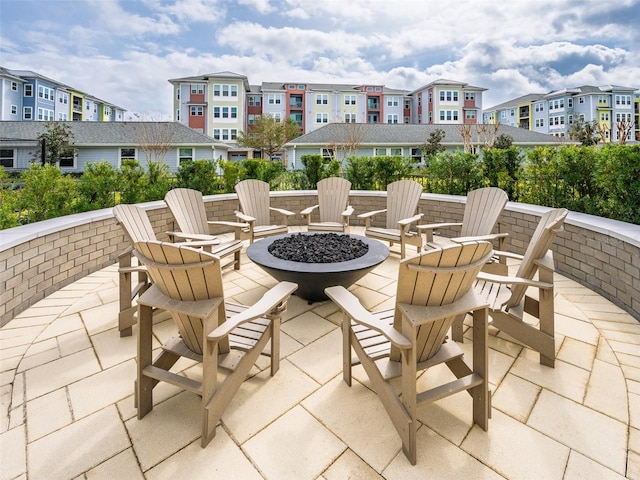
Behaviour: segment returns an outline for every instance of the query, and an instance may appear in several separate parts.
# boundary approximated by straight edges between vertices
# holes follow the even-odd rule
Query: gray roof
[[[497,105],[490,108],[485,109],[483,113],[487,113],[499,110],[510,108],[514,108],[520,105],[524,104],[528,104],[539,100],[543,98],[546,94],[540,93],[535,93],[522,96]]]
[[[288,142],[286,146],[324,146],[332,144],[340,144],[353,143],[356,138],[360,145],[420,145],[426,142],[430,134],[437,129],[445,131],[445,136],[441,144],[447,146],[462,146],[463,142],[459,128],[463,125],[441,124],[420,125],[398,124],[336,123],[332,123]],[[563,140],[554,136],[501,124],[497,126],[497,135],[505,134],[511,136],[515,145],[519,146],[542,145],[554,145]],[[474,143],[483,138],[483,134],[478,135],[477,128],[485,128],[492,133],[496,125],[481,124],[477,125],[470,125]]]
[[[159,134],[169,139],[172,145],[214,145],[219,148],[228,148],[228,146],[177,122],[54,122],[69,125],[73,134],[73,143],[77,146],[89,146],[136,145],[144,142],[144,137],[155,139]],[[27,141],[35,141],[39,134],[46,131],[47,122],[39,121],[0,121],[0,140],[3,144],[20,143]]]

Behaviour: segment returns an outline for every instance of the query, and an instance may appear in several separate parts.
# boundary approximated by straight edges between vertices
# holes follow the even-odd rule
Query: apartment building
[[[257,116],[270,115],[278,119],[293,118],[301,128],[303,133],[308,133],[331,123],[406,124],[471,124],[480,123],[482,108],[482,93],[485,89],[454,81],[438,80],[413,91],[390,88],[384,85],[368,84],[332,84],[289,82],[264,82],[260,85],[249,85],[248,77],[230,71],[168,80],[174,86],[174,120],[222,141],[234,141],[239,131],[249,131]]]
[[[627,133],[626,142],[640,141],[639,121],[640,97],[635,88],[618,86],[602,86],[598,87],[587,85],[545,93],[528,94],[485,110],[483,114],[483,123],[499,123],[565,138],[575,121],[597,122],[599,129],[603,134],[605,142],[619,142],[620,133],[618,127],[618,122],[632,122],[633,128]]]
[[[12,70],[0,67],[0,120],[5,121],[83,121],[106,122],[123,121],[126,110],[67,85],[34,72],[25,70]]]

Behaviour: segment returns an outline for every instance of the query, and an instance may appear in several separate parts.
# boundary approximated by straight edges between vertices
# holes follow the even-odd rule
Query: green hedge
[[[94,209],[107,208],[118,203],[135,203],[162,199],[168,190],[177,186],[197,189],[206,194],[233,192],[236,183],[246,178],[256,178],[269,182],[272,190],[315,189],[318,180],[331,176],[344,176],[351,181],[353,190],[384,190],[388,183],[403,178],[419,179],[426,192],[461,195],[484,186],[498,186],[506,191],[512,201],[555,207],[559,207],[640,225],[640,145],[607,145],[603,146],[582,146],[542,147],[526,150],[513,147],[488,150],[479,155],[460,151],[439,153],[429,157],[428,165],[414,169],[411,159],[398,157],[350,157],[342,164],[335,159],[327,161],[319,155],[305,155],[303,159],[304,168],[297,171],[286,171],[281,163],[251,158],[240,162],[199,160],[183,163],[175,176],[171,176],[165,163],[154,163],[145,169],[136,161],[126,161],[119,170],[104,162],[90,164],[80,178],[62,172],[55,166],[34,164],[16,180],[0,169],[0,229]]]

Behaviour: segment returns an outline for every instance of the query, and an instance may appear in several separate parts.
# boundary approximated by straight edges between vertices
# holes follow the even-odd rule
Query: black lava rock
[[[317,234],[295,234],[273,241],[268,248],[269,253],[280,259],[304,263],[332,263],[353,260],[366,254],[369,248],[367,244],[356,238],[341,234],[331,233],[319,233]]]

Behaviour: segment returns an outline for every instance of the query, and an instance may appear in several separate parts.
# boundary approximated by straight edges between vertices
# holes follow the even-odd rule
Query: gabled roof
[[[228,148],[229,146],[177,122],[71,122],[54,122],[69,126],[73,135],[72,143],[77,146],[112,146],[137,145],[145,142],[145,138],[155,139],[160,135],[173,145],[210,145],[219,148]],[[39,121],[0,121],[0,141],[3,145],[23,143],[27,141],[35,141],[40,134],[46,131],[47,122]]]
[[[468,90],[481,91],[485,91],[488,89],[484,88],[470,85],[467,83],[453,80],[443,79],[439,79],[434,81],[420,87],[410,92],[413,94],[424,90],[430,87],[439,85],[442,86],[456,86]]]
[[[441,145],[448,146],[463,146],[463,140],[459,130],[462,125],[440,124],[421,125],[397,124],[336,123],[332,123],[297,138],[287,143],[285,147],[298,147],[321,146],[336,144],[354,143],[357,138],[358,145],[387,146],[395,145],[402,146],[416,146],[425,143],[431,133],[438,129],[442,130],[446,133]],[[497,135],[505,134],[511,136],[515,146],[554,145],[563,140],[554,136],[501,124],[497,126]],[[477,130],[483,128],[492,134],[495,125],[481,124],[477,125],[470,125],[473,139],[475,143],[479,135],[483,139],[483,134],[478,135]]]

